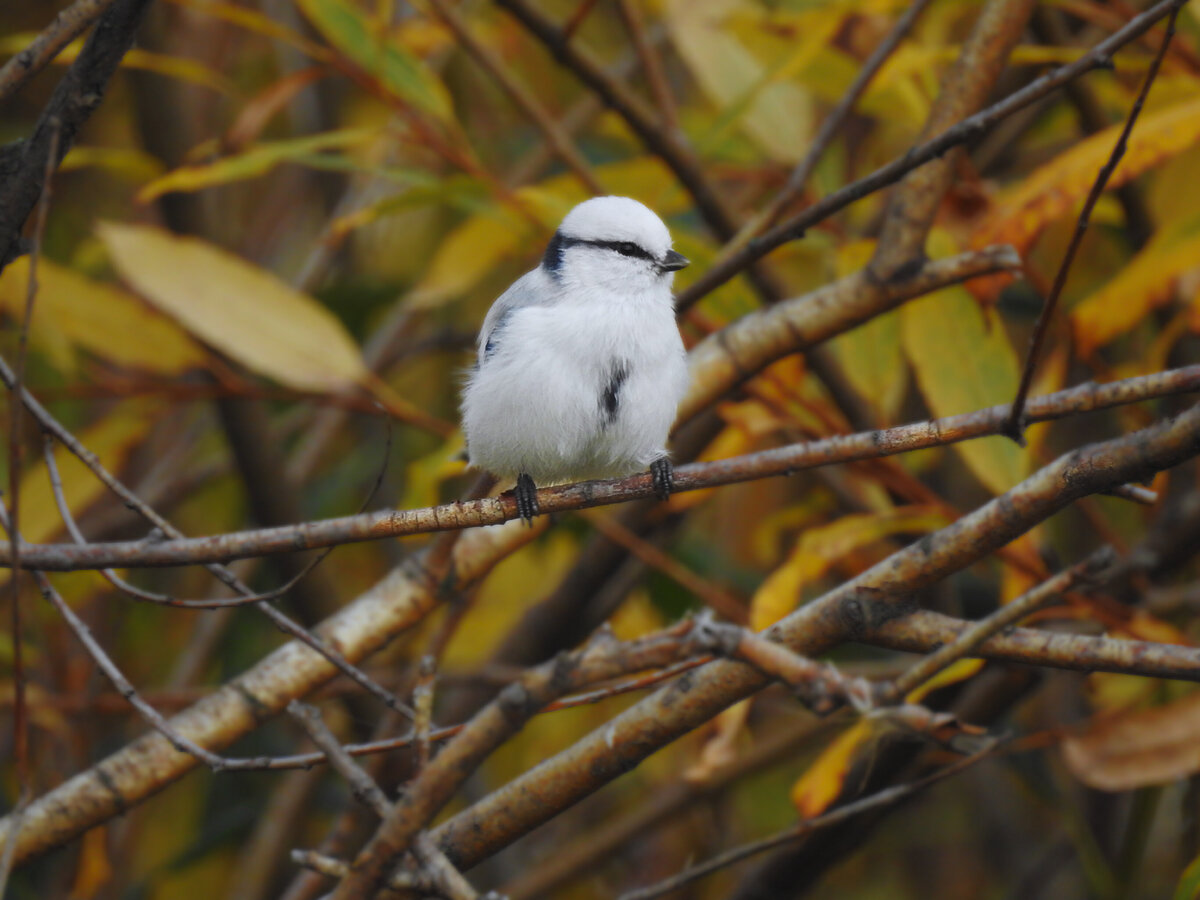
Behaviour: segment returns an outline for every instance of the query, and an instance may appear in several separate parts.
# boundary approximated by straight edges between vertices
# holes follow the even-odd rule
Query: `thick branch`
[[[947,527],[895,553],[846,584],[784,618],[764,634],[807,656],[817,655],[836,644],[871,631],[896,614],[905,598],[990,554],[1078,498],[1180,463],[1200,453],[1200,409],[1198,405],[1171,422],[1065,455],[1003,495]],[[638,764],[641,760],[766,685],[767,678],[744,664],[719,661],[692,672],[635,705],[565,751],[548,760],[440,826],[433,834],[457,866],[468,868]]]
[[[58,85],[29,139],[0,156],[0,180],[6,188],[0,196],[0,270],[19,253],[21,228],[40,196],[49,160],[55,168],[72,145],[79,130],[100,103],[109,80],[132,43],[139,23],[151,0],[116,0],[99,20],[80,54]]]

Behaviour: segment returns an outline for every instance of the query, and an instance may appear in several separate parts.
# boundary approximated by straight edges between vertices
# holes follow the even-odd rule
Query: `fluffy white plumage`
[[[655,465],[656,483],[664,466],[670,480],[665,443],[688,381],[685,352],[675,321],[672,291],[673,273],[688,261],[672,250],[670,234],[659,217],[638,201],[621,197],[598,197],[581,203],[568,213],[548,246],[541,265],[516,281],[490,308],[479,336],[477,362],[463,393],[462,414],[471,464],[504,478],[517,478],[519,500],[522,480],[543,484],[627,475]],[[526,505],[523,516],[537,510]]]

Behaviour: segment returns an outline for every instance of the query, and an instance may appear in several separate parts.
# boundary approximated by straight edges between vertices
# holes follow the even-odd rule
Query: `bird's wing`
[[[496,351],[506,318],[519,309],[527,307],[549,305],[555,302],[555,292],[552,285],[546,283],[544,273],[539,269],[534,269],[517,280],[493,303],[486,316],[478,338],[478,361],[480,365]]]

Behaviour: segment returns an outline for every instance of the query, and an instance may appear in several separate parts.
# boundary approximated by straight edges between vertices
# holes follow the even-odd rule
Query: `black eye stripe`
[[[647,251],[635,243],[619,241],[592,240],[579,242],[602,248],[613,250],[625,256],[644,259],[653,261],[654,257]]]
[[[657,261],[653,255],[634,242],[609,240],[588,240],[569,237],[556,233],[548,246],[543,259],[543,265],[552,272],[557,272],[561,265],[563,252],[570,247],[585,245],[612,250],[625,256],[653,261]]]

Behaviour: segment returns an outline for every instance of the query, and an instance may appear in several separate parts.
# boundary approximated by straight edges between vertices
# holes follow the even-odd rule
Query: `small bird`
[[[665,444],[687,384],[686,354],[675,320],[672,286],[674,274],[690,262],[672,248],[668,229],[655,213],[633,198],[606,196],[587,200],[571,209],[549,242],[540,265],[517,280],[489,309],[479,335],[476,364],[469,375],[462,400],[462,416],[470,463],[503,479],[514,479],[518,514],[528,522],[538,511],[536,485],[622,476],[650,468],[657,496],[665,500],[673,487],[673,472]]]

